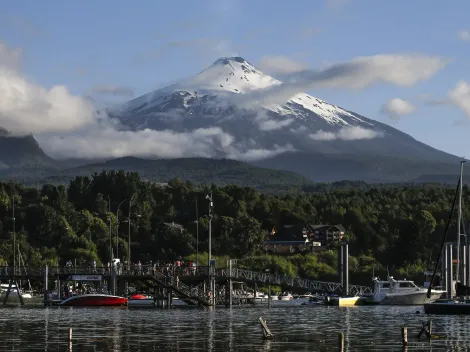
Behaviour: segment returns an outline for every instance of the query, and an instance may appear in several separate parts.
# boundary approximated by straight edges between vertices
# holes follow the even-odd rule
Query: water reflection
[[[423,314],[415,314],[416,307],[357,307],[347,308],[285,305],[269,309],[265,307],[235,307],[231,310],[223,308],[210,309],[186,308],[168,310],[140,309],[35,308],[16,308],[0,309],[1,351],[66,351],[68,347],[68,329],[73,327],[73,351],[210,351],[215,352],[224,351],[337,351],[338,332],[345,333],[345,351],[386,351],[401,350],[400,326],[408,326],[410,350],[433,351],[451,350],[456,351],[470,351],[470,317],[433,316],[433,334],[442,337],[429,343],[425,339],[417,340],[416,336],[421,327],[421,321],[430,318]],[[260,316],[267,321],[268,326],[277,338],[271,341],[263,341],[258,321]]]

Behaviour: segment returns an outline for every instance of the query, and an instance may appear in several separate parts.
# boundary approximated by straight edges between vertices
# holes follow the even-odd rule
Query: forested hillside
[[[119,258],[127,260],[129,201],[132,197],[131,218],[131,235],[132,261],[167,260],[194,255],[196,248],[196,200],[199,212],[199,252],[207,250],[208,226],[206,194],[212,192],[214,202],[213,237],[212,250],[214,255],[244,259],[238,264],[260,269],[269,267],[276,271],[305,276],[334,278],[337,262],[334,247],[318,256],[308,255],[297,255],[290,258],[280,258],[265,255],[262,250],[267,231],[286,224],[341,224],[345,227],[352,257],[350,267],[353,272],[369,277],[373,266],[378,270],[388,267],[390,271],[405,275],[420,275],[429,265],[441,239],[454,195],[454,189],[437,186],[369,186],[359,183],[312,187],[310,192],[281,196],[268,196],[250,188],[235,186],[197,188],[190,183],[174,178],[167,187],[142,181],[139,174],[110,171],[87,177],[76,177],[67,187],[46,185],[42,189],[26,188],[18,184],[0,183],[0,261],[12,264],[12,201],[14,197],[17,238],[23,256],[30,265],[64,265],[65,261],[75,259],[84,264],[92,260],[105,263],[109,261],[109,233],[111,224],[113,247],[116,246],[117,209],[119,205]],[[470,191],[464,186],[464,212],[467,219],[470,212],[469,203]],[[176,226],[165,226],[164,223],[182,225],[182,231]],[[453,238],[456,230],[450,230]]]

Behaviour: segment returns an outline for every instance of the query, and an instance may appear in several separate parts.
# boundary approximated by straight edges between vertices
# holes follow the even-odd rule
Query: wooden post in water
[[[261,318],[263,317],[260,317],[259,320],[263,333],[263,338],[266,340],[270,339],[274,339],[274,335],[272,334],[267,326],[266,321]]]
[[[401,327],[402,343],[402,345],[403,347],[408,346],[407,329],[407,327]]]
[[[68,343],[69,351],[72,352],[72,328],[69,328],[68,335]]]
[[[345,351],[344,350],[344,333],[339,333],[338,338],[338,350],[341,352]]]
[[[232,273],[232,260],[229,260],[229,307],[232,308],[233,300],[233,290]]]
[[[268,289],[268,308],[272,307],[271,306],[271,286],[269,282]]]

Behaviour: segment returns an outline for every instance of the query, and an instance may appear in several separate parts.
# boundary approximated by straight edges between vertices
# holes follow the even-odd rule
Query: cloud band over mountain
[[[176,130],[169,128],[158,130],[149,129],[131,130],[116,119],[98,114],[90,100],[72,94],[63,86],[57,86],[47,89],[34,83],[21,71],[22,51],[0,43],[0,126],[9,130],[14,135],[23,135],[33,133],[46,153],[54,157],[78,157],[82,158],[134,156],[153,156],[172,158],[189,156],[224,157],[250,161],[265,158],[296,149],[291,143],[281,140],[272,141],[269,145],[260,144],[256,139],[239,140],[231,133],[218,126],[218,120],[204,127]],[[317,85],[351,89],[359,89],[383,82],[398,85],[411,85],[419,81],[428,79],[447,63],[439,58],[421,56],[380,55],[354,59],[350,62],[338,64],[321,71],[306,70],[304,66],[298,65],[293,69],[292,62],[279,60],[273,66],[284,75],[285,83],[241,94],[231,94],[228,103],[250,109],[255,113],[254,122],[263,134],[282,130],[299,132],[302,128],[291,118],[275,119],[259,106],[284,102],[299,92]],[[308,130],[301,132],[313,141],[325,141],[337,139],[347,141],[380,137],[380,132],[352,126],[346,126],[337,132],[319,131],[308,134]],[[94,88],[99,93],[131,96],[134,92],[129,88],[123,90],[118,87],[102,85]],[[176,114],[181,114],[183,118],[190,118],[184,109],[175,108]],[[171,109],[163,115],[171,115]],[[265,60],[265,65],[269,65],[269,60]],[[231,116],[223,116],[228,121]]]

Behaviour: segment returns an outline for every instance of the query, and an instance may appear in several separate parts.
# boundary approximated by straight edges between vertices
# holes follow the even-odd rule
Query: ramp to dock
[[[178,280],[174,277],[171,277],[170,283],[168,283],[168,277],[163,273],[157,270],[153,276],[153,280],[160,286],[171,290],[176,293],[179,299],[180,299],[187,304],[191,305],[195,305],[197,304],[205,306],[210,306],[209,298],[205,296],[205,293],[200,290],[200,287],[190,287]]]

